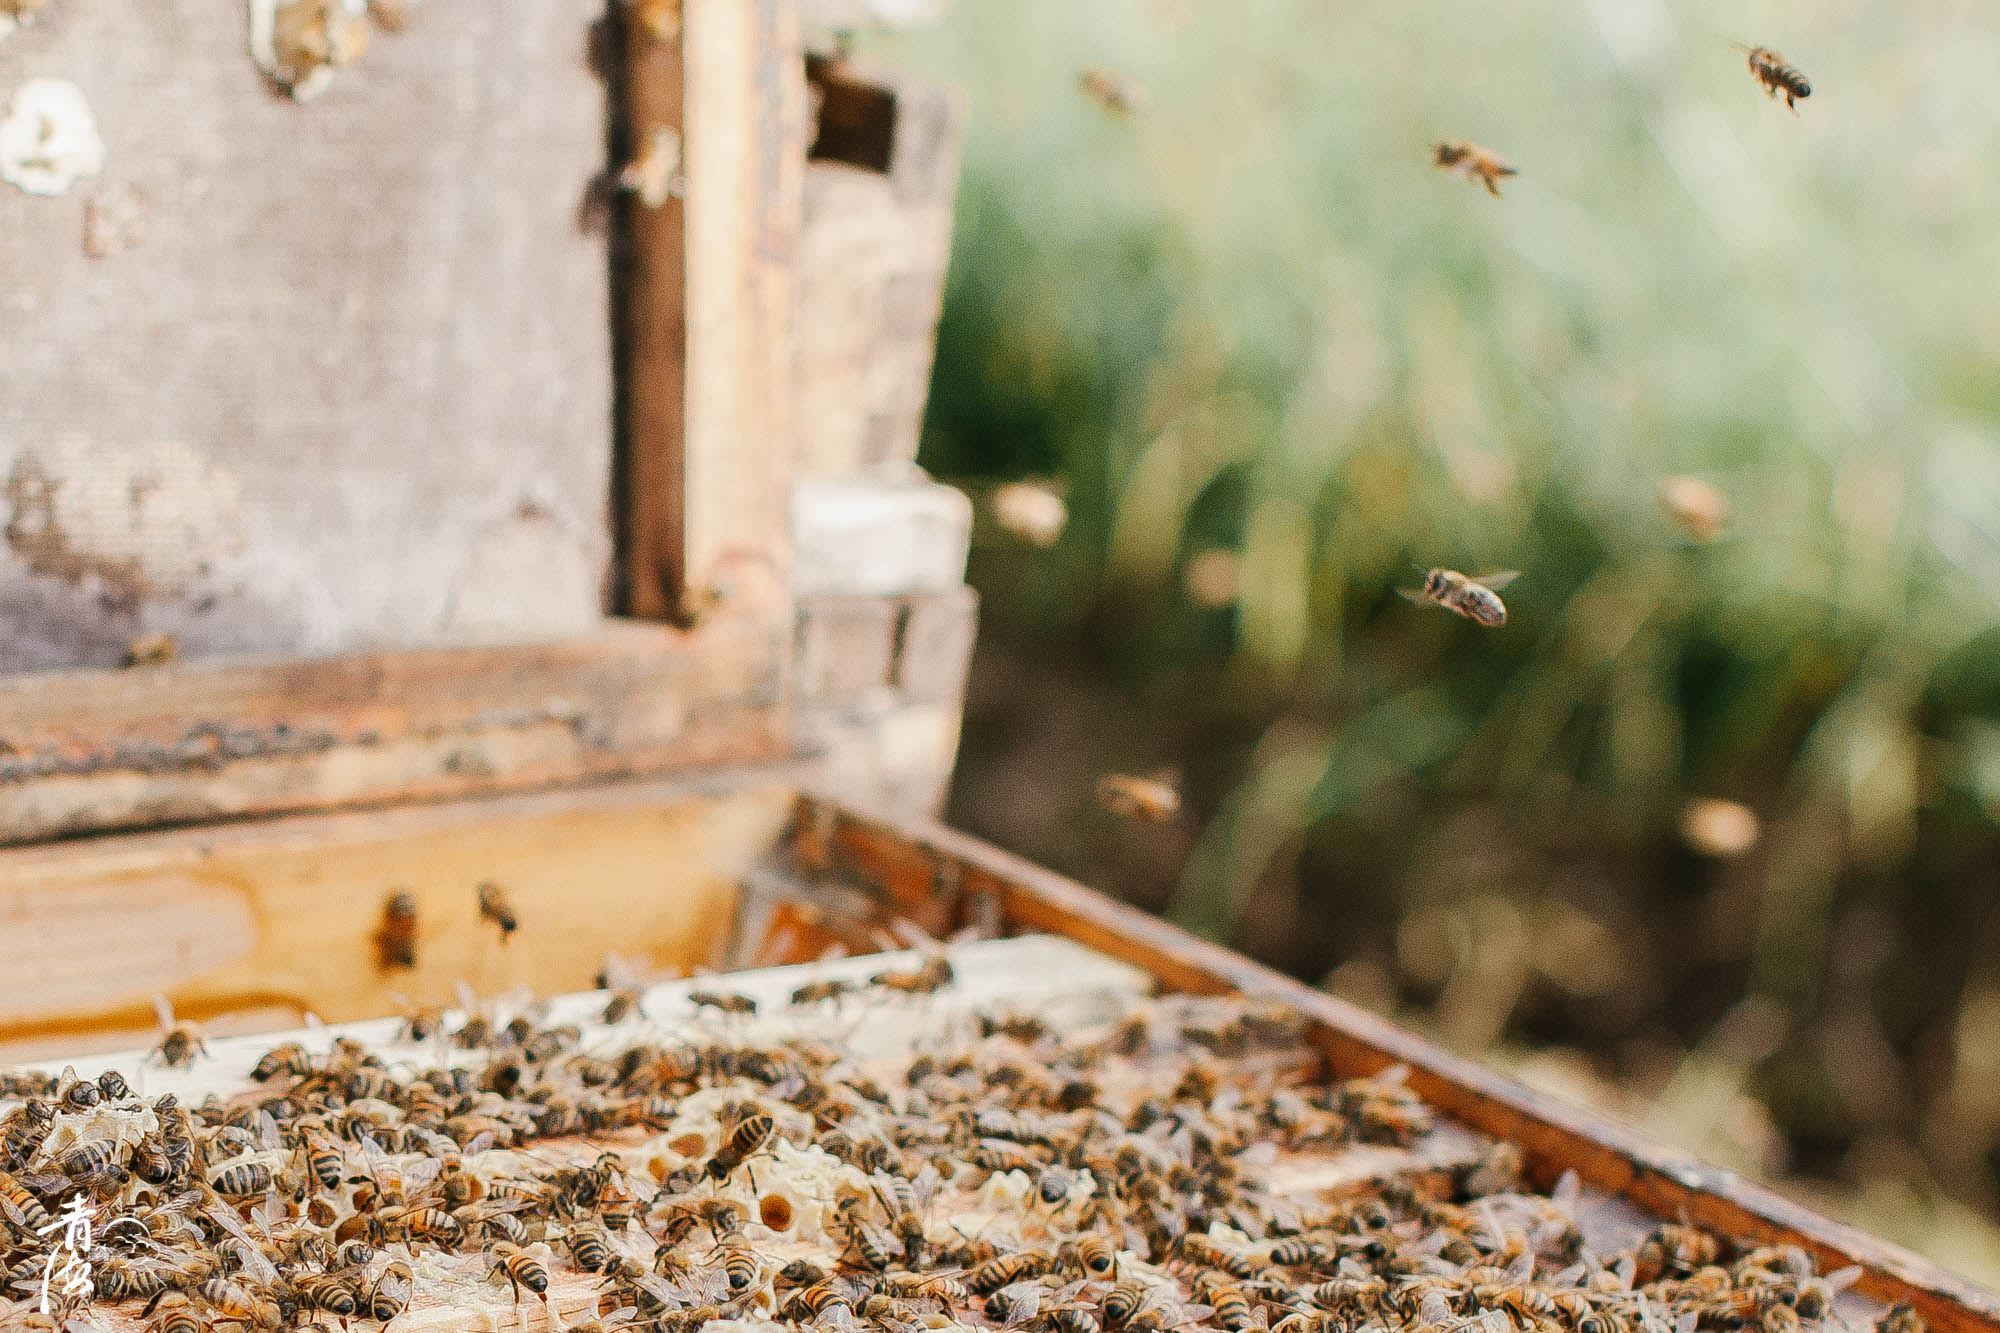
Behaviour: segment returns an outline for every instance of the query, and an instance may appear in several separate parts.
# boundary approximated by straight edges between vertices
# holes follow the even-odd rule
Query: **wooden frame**
[[[0,677],[0,842],[17,843],[120,828],[513,790],[570,781],[775,758],[789,747],[783,694],[788,628],[759,616],[729,615],[691,632],[618,621],[587,637],[537,645],[393,652],[319,660],[186,664],[136,671]]]
[[[625,610],[642,618],[691,623],[713,599],[783,601],[786,572],[785,487],[793,467],[791,311],[806,151],[804,64],[793,0],[672,0],[626,6],[626,105],[634,145],[678,145],[686,165],[686,198],[630,205],[631,254],[623,282],[622,572]]]
[[[1053,932],[1145,970],[1171,990],[1268,996],[1304,1014],[1335,1078],[1365,1074],[1403,1063],[1423,1097],[1470,1128],[1518,1143],[1534,1181],[1546,1188],[1564,1171],[1655,1216],[1684,1219],[1734,1237],[1804,1246],[1824,1269],[1861,1264],[1860,1294],[1878,1302],[1909,1301],[1938,1333],[2000,1331],[2000,1296],[1855,1229],[1426,1042],[1378,1018],[1060,876],[936,823],[861,813],[821,797],[797,797],[780,772],[675,783],[635,782],[400,811],[300,816],[281,821],[94,840],[0,852],[0,919],[34,890],[73,895],[100,883],[147,903],[205,882],[244,895],[268,924],[268,938],[217,975],[191,978],[176,993],[197,1015],[262,995],[311,1000],[335,1021],[387,1013],[386,989],[466,976],[485,986],[575,987],[602,947],[631,938],[630,923],[590,909],[575,886],[589,880],[590,901],[640,903],[660,917],[640,947],[656,961],[768,965],[809,960],[832,938],[869,949],[871,926],[900,915],[938,934],[971,922],[990,933]],[[369,943],[385,889],[406,883],[421,894],[437,952],[416,978],[398,981],[368,967]],[[470,886],[486,876],[511,877],[524,920],[566,918],[565,937],[507,955],[472,910]],[[146,1021],[143,998],[126,996],[123,1010],[97,1014],[94,1029],[49,1027],[61,1003],[45,1004],[46,1021],[0,1023],[0,1037],[90,1031],[128,1046]]]
[[[1546,1189],[1564,1171],[1655,1216],[1688,1221],[1733,1237],[1801,1245],[1826,1272],[1853,1263],[1864,1268],[1856,1290],[1873,1300],[1911,1303],[1937,1333],[1991,1333],[2000,1328],[2000,1296],[1899,1247],[1814,1212],[1738,1176],[1651,1141],[1609,1118],[1561,1102],[1471,1060],[1457,1056],[1364,1011],[1050,871],[934,822],[863,815],[821,799],[808,803],[797,824],[809,837],[803,859],[827,871],[875,885],[896,905],[934,902],[945,885],[959,917],[982,912],[1009,928],[1055,932],[1145,969],[1171,989],[1202,993],[1231,991],[1278,1000],[1312,1020],[1314,1038],[1336,1078],[1366,1075],[1398,1063],[1410,1067],[1409,1083],[1433,1104],[1469,1127],[1519,1144],[1534,1182]]]

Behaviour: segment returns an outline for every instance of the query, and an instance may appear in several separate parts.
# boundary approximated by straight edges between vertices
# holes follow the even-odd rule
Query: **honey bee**
[[[1241,1287],[1224,1279],[1213,1272],[1203,1272],[1191,1286],[1191,1293],[1196,1300],[1210,1305],[1215,1322],[1230,1333],[1240,1333],[1251,1326],[1251,1304],[1248,1296]]]
[[[12,1175],[0,1170],[0,1218],[4,1218],[18,1233],[25,1234],[40,1231],[52,1225],[46,1210],[38,1197]]]
[[[743,1296],[762,1283],[762,1265],[754,1252],[741,1239],[733,1238],[717,1247],[721,1255],[721,1266],[730,1291],[734,1295]]]
[[[1926,1322],[1909,1303],[1899,1303],[1890,1307],[1875,1325],[1877,1333],[1928,1333]]]
[[[680,133],[671,126],[657,126],[641,142],[638,152],[620,169],[616,181],[619,190],[634,195],[643,206],[649,209],[660,209],[671,199],[685,196],[686,182],[682,170],[682,141]]]
[[[198,1317],[189,1296],[180,1291],[164,1288],[155,1293],[145,1308],[144,1317],[151,1318],[156,1312],[162,1316],[152,1327],[153,1333],[206,1333],[208,1323]]]
[[[1247,1280],[1255,1276],[1258,1270],[1255,1256],[1225,1245],[1202,1233],[1189,1231],[1181,1237],[1178,1248],[1180,1257],[1188,1262],[1208,1268],[1220,1270],[1234,1277]]]
[[[488,1256],[491,1261],[490,1273],[504,1275],[512,1287],[516,1303],[520,1302],[520,1291],[523,1287],[538,1295],[546,1295],[549,1283],[549,1275],[542,1261],[515,1243],[500,1242],[492,1245]]]
[[[856,992],[859,986],[854,981],[846,979],[830,979],[806,984],[794,990],[789,1001],[794,1008],[818,1004],[829,1003],[837,1007],[843,1000]]]
[[[1781,91],[1786,97],[1788,108],[1796,114],[1796,103],[1811,96],[1811,84],[1802,72],[1789,64],[1774,50],[1762,47],[1750,47],[1740,43],[1732,43],[1740,50],[1746,53],[1748,70],[1766,90],[1767,98],[1773,99]]]
[[[931,995],[951,984],[956,976],[946,955],[940,950],[929,955],[918,968],[910,970],[890,970],[877,973],[870,978],[870,984],[902,994],[916,996]]]
[[[1133,1279],[1117,1282],[1106,1294],[1100,1307],[1100,1318],[1107,1329],[1117,1329],[1127,1324],[1138,1312],[1140,1307],[1145,1301],[1149,1290],[1146,1283]]]
[[[398,1259],[390,1262],[375,1279],[367,1293],[364,1316],[385,1323],[396,1318],[407,1309],[412,1298],[414,1281],[412,1269],[408,1262]]]
[[[191,1068],[197,1055],[207,1055],[208,1051],[199,1029],[190,1023],[176,1023],[172,1006],[165,996],[156,994],[152,1000],[164,1036],[151,1054],[169,1068]]]
[[[1730,512],[1729,500],[1721,491],[1709,483],[1694,477],[1678,476],[1665,479],[1659,485],[1658,492],[1661,503],[1673,521],[1699,542],[1706,543],[1716,539],[1727,524]]]
[[[477,886],[478,917],[497,926],[504,944],[518,928],[520,923],[507,893],[495,881],[485,880]]]
[[[775,1134],[776,1126],[774,1118],[767,1114],[758,1113],[744,1116],[729,1133],[704,1168],[710,1179],[722,1180],[750,1157],[766,1146]]]
[[[1643,1286],[1663,1276],[1683,1276],[1715,1262],[1719,1253],[1719,1243],[1714,1236],[1695,1228],[1679,1224],[1662,1224],[1640,1245],[1635,1254],[1636,1263],[1635,1282]]]
[[[1046,483],[1034,481],[1016,481],[1000,485],[987,495],[987,505],[995,521],[1011,535],[1036,547],[1045,548],[1054,546],[1066,528],[1068,513],[1066,503],[1059,491]]]
[[[564,1237],[575,1265],[586,1272],[602,1272],[607,1270],[613,1262],[613,1252],[608,1237],[600,1227],[585,1225],[570,1229]]]
[[[407,0],[368,0],[367,7],[370,16],[380,28],[387,32],[394,33],[402,32],[407,27],[409,19]]]
[[[1470,577],[1448,569],[1434,568],[1427,571],[1421,589],[1398,588],[1398,593],[1407,600],[1441,606],[1481,625],[1496,628],[1506,624],[1507,611],[1497,593],[1518,577],[1518,571],[1505,571]]]
[[[1116,1280],[1118,1248],[1110,1239],[1100,1234],[1086,1234],[1077,1237],[1058,1249],[1058,1259],[1070,1258],[1085,1277],[1092,1279]]]
[[[877,1175],[875,1188],[885,1212],[891,1218],[890,1227],[902,1245],[905,1266],[912,1270],[922,1268],[927,1240],[925,1218],[941,1185],[941,1180],[936,1170],[927,1164],[906,1184],[898,1177],[891,1175]]]
[[[786,1319],[802,1323],[814,1322],[837,1307],[851,1309],[854,1298],[851,1289],[837,1278],[832,1278],[801,1288],[789,1295],[780,1308],[780,1316]]]
[[[1121,77],[1101,67],[1092,67],[1081,71],[1079,78],[1079,85],[1084,94],[1106,110],[1121,116],[1139,113],[1147,109],[1151,100],[1149,91],[1141,85],[1129,79]]]
[[[333,69],[357,62],[367,50],[369,33],[365,21],[341,0],[284,0],[275,7],[271,37],[273,66],[268,73],[298,101],[308,100],[323,89]]]
[[[382,921],[375,935],[378,964],[381,969],[399,968],[408,969],[416,966],[417,906],[415,896],[407,890],[396,890],[385,900]]]
[[[310,1307],[341,1317],[350,1317],[361,1311],[365,1293],[360,1292],[346,1277],[321,1273],[301,1273],[292,1278],[291,1285],[303,1303]]]
[[[1796,1310],[1801,1318],[1812,1320],[1822,1319],[1829,1313],[1839,1292],[1852,1285],[1864,1274],[1859,1266],[1850,1265],[1819,1278],[1809,1278],[1802,1283],[1796,1296]]]
[[[964,1285],[973,1293],[988,1296],[1004,1287],[1040,1276],[1054,1266],[1053,1256],[1042,1250],[1026,1250],[1015,1253],[1000,1255],[968,1270],[963,1277]]]
[[[1181,809],[1181,797],[1177,787],[1163,777],[1141,777],[1119,774],[1106,774],[1096,784],[1096,800],[1106,810],[1121,817],[1155,823],[1164,823],[1176,817]]]
[[[173,634],[161,632],[134,635],[128,642],[121,663],[124,668],[163,665],[173,662],[178,657],[178,640]],[[87,233],[94,232],[108,236],[108,225],[97,222],[98,212],[94,208],[87,216]],[[106,242],[93,249],[93,254],[106,255],[116,252],[116,245]]]
[[[1434,145],[1434,163],[1439,168],[1468,180],[1477,179],[1495,198],[1502,197],[1498,182],[1500,178],[1519,175],[1519,169],[1490,150],[1467,139],[1449,139]]]
[[[280,1073],[302,1078],[314,1073],[314,1065],[310,1055],[302,1044],[294,1041],[285,1043],[273,1048],[260,1057],[251,1071],[251,1077],[259,1082],[266,1082]]]
[[[703,990],[690,991],[686,996],[687,1002],[697,1010],[712,1009],[721,1014],[740,1016],[753,1016],[759,1011],[755,998],[738,993]]]

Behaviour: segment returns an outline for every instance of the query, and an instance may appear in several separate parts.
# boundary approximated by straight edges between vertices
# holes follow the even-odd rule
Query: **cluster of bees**
[[[686,1333],[717,1320],[747,1320],[830,1333],[911,1333],[961,1327],[1044,1333],[1160,1333],[1191,1327],[1246,1333],[1693,1333],[1703,1330],[1797,1333],[1826,1319],[1847,1273],[1821,1279],[1796,1248],[1733,1248],[1704,1231],[1668,1224],[1621,1253],[1593,1254],[1574,1219],[1574,1177],[1546,1196],[1527,1190],[1511,1145],[1446,1155],[1426,1151],[1434,1116],[1396,1071],[1328,1084],[1293,1011],[1253,1001],[1171,998],[1139,1003],[1114,1021],[1061,1037],[1040,1017],[932,1005],[955,977],[943,948],[910,967],[799,986],[779,1016],[726,989],[689,992],[690,1020],[672,1030],[654,1025],[639,994],[612,992],[592,1032],[527,1014],[411,1014],[401,1043],[378,1052],[344,1036],[317,1053],[294,1041],[265,1052],[243,1090],[194,1103],[138,1097],[123,1076],[0,1075],[0,1097],[19,1101],[0,1121],[0,1287],[25,1301],[62,1232],[50,1219],[79,1197],[100,1217],[90,1259],[97,1303],[129,1303],[155,1333],[322,1328],[395,1318],[424,1303],[545,1302],[552,1325],[587,1333]],[[901,1005],[928,1026],[898,1056],[857,1056],[825,1035],[857,1006]],[[1360,1144],[1407,1150],[1377,1174],[1331,1188],[1287,1189],[1285,1170]],[[198,1037],[177,1028],[156,1054],[175,1066],[199,1061]],[[1914,1314],[1896,1310],[1881,1333],[1923,1333]],[[82,1310],[81,1297],[41,1326],[55,1329]]]

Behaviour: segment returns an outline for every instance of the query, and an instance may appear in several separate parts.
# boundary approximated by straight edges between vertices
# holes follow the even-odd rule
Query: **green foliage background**
[[[982,529],[973,572],[987,609],[953,819],[1439,1033],[1591,1094],[1993,1279],[2000,1247],[1976,1219],[2000,1200],[2000,170],[2000,9],[1982,0],[1529,0],[1353,6],[1302,0],[962,0],[942,26],[868,44],[874,53],[967,87],[972,125],[923,463],[967,487],[1046,474],[1067,491],[1070,527],[1046,552]],[[1393,597],[1429,565],[1523,570],[1497,633]],[[1097,773],[1179,767],[1190,806],[1179,827],[1127,829],[1089,804]],[[1735,861],[1694,856],[1676,832],[1687,799],[1736,798],[1763,817],[1760,847]],[[1721,541],[1698,546],[1663,516],[1654,487],[1670,474],[1700,475],[1729,495],[1736,517]],[[1428,165],[1428,144],[1454,134],[1485,142],[1523,167],[1500,202]],[[1730,40],[1775,45],[1813,77],[1798,117],[1762,96]],[[1232,551],[1242,590],[1233,608],[1195,605],[1181,586],[1192,553]],[[1145,84],[1151,109],[1121,120],[1076,91],[1092,63]]]

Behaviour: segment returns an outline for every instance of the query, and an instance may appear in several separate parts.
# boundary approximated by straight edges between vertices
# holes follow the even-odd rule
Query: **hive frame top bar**
[[[671,980],[646,987],[642,1003],[648,1020],[609,1027],[598,1020],[606,1002],[604,991],[577,993],[541,1000],[546,1024],[577,1023],[586,1049],[638,1040],[743,1040],[797,1035],[840,1042],[857,1054],[889,1054],[946,1015],[1032,1004],[1037,1013],[1078,1026],[1109,1021],[1124,1006],[1154,989],[1147,973],[1058,935],[1031,935],[951,945],[950,954],[958,979],[935,997],[867,996],[843,1007],[785,1012],[791,991],[810,981],[841,979],[863,981],[880,971],[915,966],[922,956],[913,951],[851,956],[819,962]],[[427,1064],[463,1062],[478,1053],[460,1051],[439,1040],[415,1044],[402,1039],[402,1019],[386,1018],[210,1040],[207,1054],[188,1069],[165,1069],[144,1050],[29,1063],[23,1067],[56,1074],[67,1066],[86,1079],[116,1068],[144,1098],[171,1092],[184,1099],[246,1087],[257,1058],[277,1044],[296,1040],[317,1053],[328,1049],[336,1037],[350,1037],[389,1058]],[[754,998],[761,1012],[755,1019],[702,1017],[686,997],[700,990],[725,990]],[[509,1014],[521,1011],[528,999],[507,995],[479,998]],[[463,1010],[447,1010],[448,1026],[464,1022]]]

